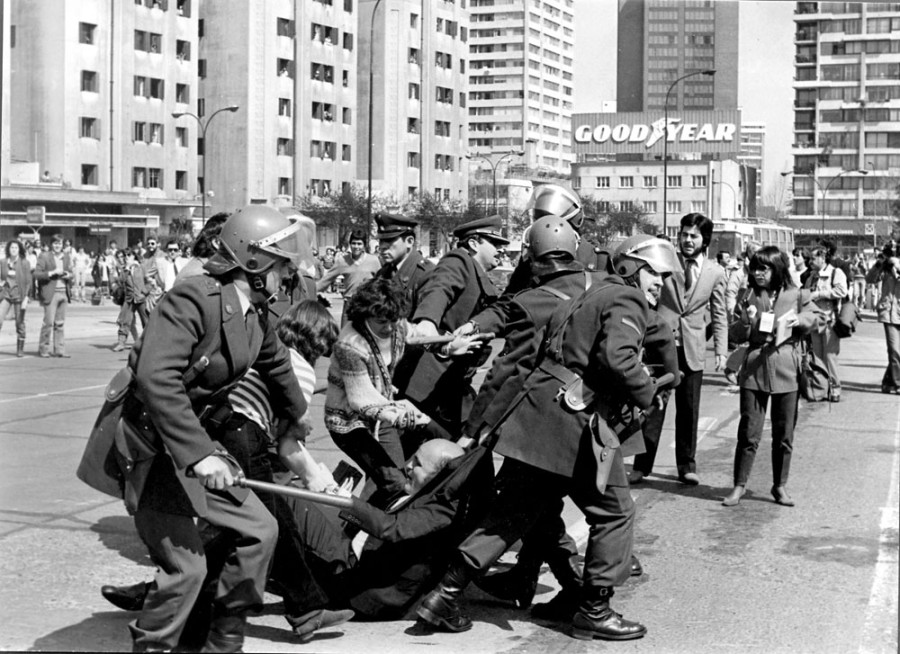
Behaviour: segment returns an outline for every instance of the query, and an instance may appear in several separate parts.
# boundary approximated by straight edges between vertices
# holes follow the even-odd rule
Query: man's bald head
[[[414,494],[430,481],[454,459],[464,455],[464,450],[458,444],[444,439],[435,439],[424,442],[406,464],[406,470],[409,480],[405,487],[405,491],[410,494]]]

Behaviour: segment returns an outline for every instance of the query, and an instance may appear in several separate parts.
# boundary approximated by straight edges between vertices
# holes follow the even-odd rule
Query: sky
[[[759,1],[741,0],[739,30],[739,70],[738,97],[743,121],[766,122],[763,192],[763,203],[780,202],[785,181],[780,172],[791,169],[791,145],[793,141],[793,17],[794,3],[786,1]],[[578,113],[600,111],[602,101],[616,100],[617,18],[617,0],[575,0],[576,33],[574,110]]]

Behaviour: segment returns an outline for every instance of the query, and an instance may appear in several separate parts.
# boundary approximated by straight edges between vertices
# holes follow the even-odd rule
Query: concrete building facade
[[[573,107],[574,78],[573,65],[575,34],[573,0],[472,0],[470,4],[471,18],[469,82],[469,122],[468,147],[470,152],[479,156],[472,159],[473,166],[489,171],[492,163],[508,153],[522,153],[510,158],[509,163],[566,174],[574,160],[571,147],[571,118]]]
[[[715,77],[695,76],[675,85],[669,96],[669,107],[676,110],[733,109],[738,107],[738,87],[739,3],[708,0],[684,0],[678,3],[667,0],[619,0],[618,26],[617,111],[641,111],[663,109],[671,84],[683,75],[703,70],[716,69]]]
[[[900,177],[900,3],[797,2],[795,12],[795,61],[793,221],[799,240],[811,241],[823,237],[838,239],[846,245],[868,245],[889,235],[891,206]]]
[[[360,117],[356,122],[357,139],[360,145],[355,176],[366,186],[371,175],[373,192],[402,203],[424,192],[447,201],[466,201],[465,152],[468,106],[466,74],[469,63],[469,13],[464,4],[445,0],[424,3],[416,0],[359,0],[358,104]],[[371,119],[371,167],[368,151]],[[372,84],[368,81],[371,68]]]

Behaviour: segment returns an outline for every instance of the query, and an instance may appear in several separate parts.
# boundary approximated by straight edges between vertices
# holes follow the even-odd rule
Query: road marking
[[[11,402],[17,402],[26,401],[34,399],[43,398],[59,395],[63,395],[85,391],[105,388],[108,384],[101,384],[103,385],[98,385],[76,388],[46,393],[42,393],[26,396],[19,396],[0,400],[0,404]]]
[[[708,434],[712,432],[718,423],[718,419],[713,417],[700,417],[698,421],[698,429],[697,444],[699,444]],[[677,446],[673,438],[673,442],[669,445],[670,449],[673,449]]]
[[[860,654],[872,654],[898,651],[896,638],[898,601],[897,593],[898,585],[898,553],[896,544],[898,525],[900,521],[900,511],[897,506],[900,502],[900,410],[898,410],[897,426],[895,432],[892,470],[887,502],[881,511],[879,550],[859,649]]]

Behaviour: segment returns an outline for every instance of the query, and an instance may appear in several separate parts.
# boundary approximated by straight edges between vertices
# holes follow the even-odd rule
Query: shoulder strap
[[[566,328],[572,316],[583,304],[586,299],[595,292],[608,286],[608,283],[601,283],[597,286],[592,286],[592,281],[590,275],[586,273],[586,287],[584,291],[572,300],[570,301],[563,318],[553,331],[545,339],[545,350],[549,356],[558,360],[562,347]]]

